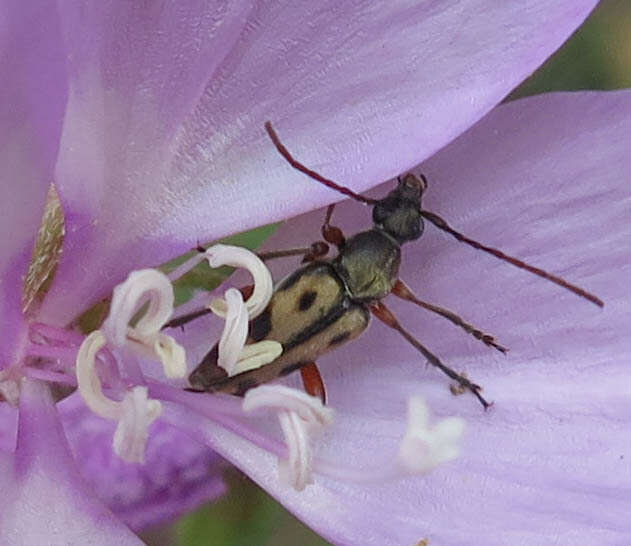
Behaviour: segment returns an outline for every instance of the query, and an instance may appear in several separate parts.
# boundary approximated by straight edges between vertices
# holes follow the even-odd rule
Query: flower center
[[[216,245],[185,263],[168,276],[154,269],[134,271],[113,292],[109,315],[100,328],[87,336],[37,323],[32,324],[26,337],[21,364],[0,372],[0,390],[6,400],[17,401],[22,376],[76,385],[87,406],[97,415],[118,422],[113,439],[113,450],[126,461],[142,462],[151,424],[163,413],[163,401],[173,402],[196,411],[279,458],[279,472],[281,479],[297,490],[303,490],[318,474],[348,481],[379,481],[426,472],[457,456],[464,425],[462,419],[446,418],[430,427],[429,410],[421,398],[411,398],[408,405],[408,427],[395,456],[373,467],[363,468],[316,456],[313,448],[322,431],[334,425],[334,411],[317,398],[281,384],[266,384],[249,390],[243,399],[225,395],[195,394],[182,390],[182,380],[187,374],[186,350],[162,330],[173,315],[174,298],[172,281],[206,258],[213,267],[228,265],[247,268],[254,280],[253,292],[245,301],[240,290],[228,289],[222,299],[216,298],[208,305],[214,314],[225,319],[224,329],[218,344],[218,364],[230,376],[268,364],[282,354],[282,344],[271,340],[247,344],[249,322],[266,308],[272,296],[271,274],[257,256],[242,248]],[[269,411],[277,417],[283,441],[261,433],[252,423],[251,415]],[[158,381],[145,377],[141,363],[147,360],[161,364],[165,380]]]

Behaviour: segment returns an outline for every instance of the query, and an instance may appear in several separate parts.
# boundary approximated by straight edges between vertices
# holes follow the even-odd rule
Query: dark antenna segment
[[[446,221],[436,214],[425,210],[421,210],[421,215],[437,227],[442,230],[450,234],[458,240],[475,248],[486,252],[517,267],[530,272],[534,274],[550,281],[584,298],[600,307],[604,307],[604,303],[601,299],[585,290],[541,269],[528,264],[523,261],[508,255],[493,247],[489,247],[467,237],[452,228]]]
[[[270,121],[265,121],[265,128],[273,143],[279,152],[293,167],[326,186],[356,200],[370,205],[378,202],[378,200],[365,197],[352,191],[351,189],[340,185],[310,169],[295,159],[287,149],[281,142]]]
[[[495,248],[487,246],[467,237],[454,229],[442,218],[438,215],[429,211],[420,209],[421,215],[438,228],[450,234],[459,241],[486,252],[521,269],[525,270],[540,277],[548,280],[603,308],[605,303],[599,298],[583,289],[541,269],[509,255]],[[379,200],[365,197],[324,177],[296,160],[281,142],[270,121],[265,121],[265,128],[272,141],[279,152],[293,167],[326,186],[358,201],[371,205],[377,204]],[[424,175],[419,176],[427,187],[427,181]]]

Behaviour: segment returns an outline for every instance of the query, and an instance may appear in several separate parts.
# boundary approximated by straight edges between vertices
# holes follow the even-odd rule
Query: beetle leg
[[[480,393],[482,388],[478,385],[471,382],[466,376],[458,373],[441,362],[441,360],[420,343],[414,336],[401,326],[394,314],[381,302],[377,302],[370,305],[369,307],[373,315],[390,327],[397,331],[427,359],[429,363],[438,368],[449,377],[457,382],[459,386],[469,391],[476,396],[486,410],[492,403],[487,402]]]
[[[317,366],[315,362],[311,362],[300,368],[301,376],[304,388],[307,393],[312,396],[317,397],[321,400],[322,404],[326,404],[326,392],[324,382]]]
[[[326,256],[329,250],[329,245],[322,241],[318,241],[307,247],[295,248],[283,250],[262,252],[256,255],[263,261],[284,257],[299,256],[304,256],[302,261],[305,262],[312,261]]]
[[[455,313],[449,310],[433,304],[418,299],[408,286],[398,278],[392,290],[392,294],[400,298],[411,302],[423,308],[440,315],[481,341],[488,346],[493,347],[502,353],[506,353],[508,349],[497,343],[495,337],[480,330],[463,319]]]
[[[227,378],[227,374],[225,370],[218,365],[218,344],[215,344],[205,356],[195,369],[189,374],[188,381],[191,386],[188,390],[198,392],[205,392],[207,386],[213,383]]]
[[[206,307],[175,318],[166,323],[162,328],[182,327],[186,324],[198,318],[212,313],[211,309]],[[244,300],[247,300],[251,296],[254,289],[254,285],[246,285],[246,286],[239,288]]]
[[[166,323],[162,328],[163,329],[167,328],[182,327],[186,324],[198,318],[207,315],[213,312],[208,308],[204,308],[175,318]]]
[[[326,242],[333,244],[340,249],[344,246],[345,238],[341,229],[330,225],[330,222],[335,205],[336,204],[332,204],[327,207],[327,209],[324,222],[321,228],[322,235]]]

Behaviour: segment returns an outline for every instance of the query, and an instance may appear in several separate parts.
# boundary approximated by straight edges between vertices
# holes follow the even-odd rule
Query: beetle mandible
[[[419,239],[423,232],[425,219],[458,240],[557,284],[602,307],[603,301],[583,289],[545,271],[467,237],[454,229],[439,215],[421,208],[422,197],[428,186],[426,178],[410,173],[398,178],[397,187],[381,199],[367,198],[322,176],[296,160],[281,142],[271,124],[267,121],[265,128],[278,151],[293,167],[326,186],[372,207],[373,227],[347,238],[340,229],[330,224],[334,205],[328,207],[321,231],[325,242],[319,241],[309,247],[259,254],[264,259],[301,255],[306,264],[279,282],[266,309],[250,322],[248,344],[269,339],[279,342],[284,350],[280,356],[268,364],[230,376],[217,364],[218,350],[216,344],[189,376],[191,390],[203,392],[221,392],[242,395],[249,389],[300,370],[306,391],[325,400],[325,387],[315,362],[318,357],[358,337],[368,326],[371,314],[398,332],[432,364],[457,383],[452,392],[468,391],[475,395],[485,409],[491,405],[481,394],[481,387],[445,364],[399,323],[396,317],[381,300],[392,294],[442,316],[489,346],[503,352],[507,352],[493,337],[467,322],[454,312],[421,300],[398,278],[402,244]],[[173,320],[167,326],[178,326],[209,311],[202,311]],[[326,259],[330,244],[339,250],[335,257]],[[247,288],[242,290],[247,297]]]

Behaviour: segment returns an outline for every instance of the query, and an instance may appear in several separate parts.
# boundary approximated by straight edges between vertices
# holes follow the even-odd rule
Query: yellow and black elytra
[[[564,280],[466,237],[452,228],[439,216],[421,208],[421,198],[428,185],[425,177],[408,174],[399,178],[397,187],[382,199],[369,199],[323,177],[295,160],[281,142],[268,121],[266,128],[276,148],[292,166],[321,183],[356,200],[373,206],[373,227],[346,239],[340,229],[330,225],[334,205],[328,207],[322,230],[324,240],[338,248],[337,256],[327,260],[328,244],[319,241],[309,247],[259,254],[264,259],[301,255],[307,263],[279,283],[266,309],[250,323],[248,343],[272,339],[283,346],[283,353],[269,364],[228,377],[225,371],[217,365],[217,345],[212,349],[189,376],[191,390],[206,392],[223,392],[241,395],[250,389],[300,369],[306,391],[325,400],[324,384],[315,363],[318,357],[359,336],[368,326],[371,314],[398,332],[432,364],[458,383],[452,392],[471,391],[486,409],[490,404],[480,394],[481,387],[447,366],[402,326],[381,300],[390,293],[442,316],[489,346],[503,352],[507,352],[493,337],[468,323],[455,313],[417,298],[398,277],[402,244],[419,238],[423,232],[423,218],[459,240],[551,281],[600,306],[604,303],[595,296]],[[179,326],[206,312],[202,311],[173,320],[166,326]],[[242,291],[248,296],[249,287]]]

